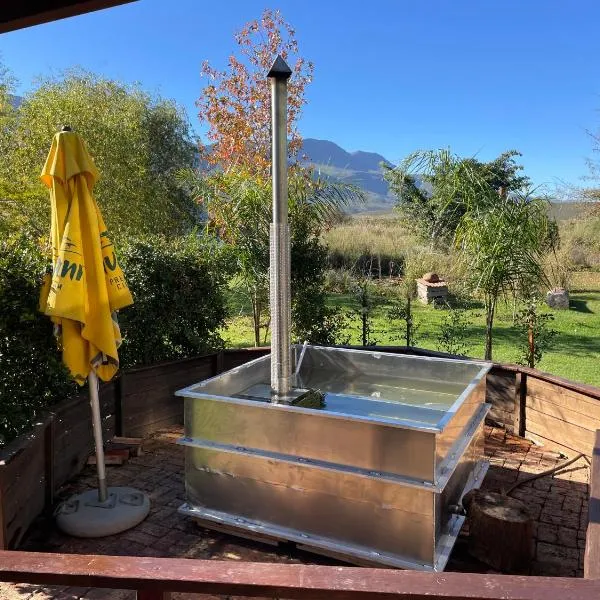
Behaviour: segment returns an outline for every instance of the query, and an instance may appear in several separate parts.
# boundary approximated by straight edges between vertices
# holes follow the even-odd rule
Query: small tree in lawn
[[[266,9],[260,19],[248,23],[234,36],[239,49],[238,56],[231,54],[227,70],[218,70],[205,61],[201,73],[210,80],[197,102],[200,121],[208,126],[207,137],[210,143],[202,148],[203,158],[212,166],[218,166],[225,171],[232,167],[238,167],[267,179],[270,167],[270,134],[271,112],[270,88],[265,78],[276,56],[281,55],[293,71],[288,83],[287,111],[288,115],[288,151],[290,159],[296,158],[303,144],[296,124],[302,108],[306,102],[304,95],[305,86],[312,80],[313,64],[299,56],[295,31],[283,18],[280,12]]]
[[[473,323],[469,320],[468,315],[464,310],[449,307],[449,311],[445,314],[440,327],[437,346],[438,350],[446,352],[453,355],[466,356],[468,347],[466,340],[468,333],[468,328]]]
[[[550,225],[547,203],[540,199],[520,195],[491,197],[491,192],[487,202],[470,208],[460,221],[457,231],[456,242],[466,266],[473,289],[483,296],[486,314],[485,360],[491,360],[493,341],[492,333],[497,304],[501,294],[514,295],[525,290],[530,290],[544,280],[543,259],[548,250]]]
[[[550,327],[550,323],[554,320],[554,315],[550,313],[540,312],[538,300],[534,297],[527,302],[524,308],[517,313],[516,318],[516,322],[520,330],[522,342],[520,347],[521,349],[521,357],[518,364],[523,364],[533,368],[539,363],[544,353],[550,346],[557,332]]]

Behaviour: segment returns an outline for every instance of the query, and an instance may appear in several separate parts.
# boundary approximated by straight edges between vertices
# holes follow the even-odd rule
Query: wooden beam
[[[591,472],[588,520],[584,561],[584,577],[590,579],[600,579],[600,430],[596,430],[595,441],[592,459]]]
[[[430,600],[597,600],[600,596],[600,581],[571,578],[452,573],[430,573],[384,569],[293,564],[250,563],[246,562],[93,555],[74,555],[1,551],[0,556],[0,581],[48,585],[63,585],[138,590],[140,598],[148,597],[151,590],[155,596],[160,592],[179,592],[296,599],[361,600],[365,599]]]
[[[40,0],[28,1],[0,0],[0,34],[40,24],[112,7],[131,2],[136,0]]]

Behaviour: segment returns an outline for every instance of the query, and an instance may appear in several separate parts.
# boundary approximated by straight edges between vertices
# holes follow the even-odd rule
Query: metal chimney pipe
[[[272,142],[271,156],[272,160],[273,218],[270,228],[270,300],[271,322],[271,387],[275,401],[285,398],[289,394],[292,384],[292,374],[290,337],[291,315],[290,261],[290,240],[288,220],[287,159],[287,81],[292,74],[291,70],[282,57],[278,55],[267,76],[271,84]]]

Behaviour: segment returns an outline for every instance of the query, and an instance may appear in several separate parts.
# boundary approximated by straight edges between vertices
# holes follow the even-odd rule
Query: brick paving
[[[133,458],[124,466],[106,467],[109,485],[128,485],[142,490],[150,495],[151,511],[147,519],[133,530],[117,535],[99,539],[81,539],[65,536],[57,530],[50,516],[42,516],[33,525],[21,545],[22,550],[67,553],[196,558],[211,559],[330,564],[342,564],[331,559],[299,551],[288,545],[276,547],[245,540],[199,528],[192,520],[177,513],[177,508],[184,502],[183,464],[183,448],[175,444],[182,431],[173,429],[159,432],[144,442],[142,456]],[[535,557],[530,574],[554,576],[582,576],[588,501],[589,463],[583,457],[558,475],[549,475],[523,484],[510,495],[526,503],[535,521]],[[515,482],[553,467],[565,459],[560,454],[509,434],[498,428],[487,427],[485,448],[491,466],[482,487],[494,491],[504,492]],[[0,583],[0,600],[134,600],[132,591],[5,584]],[[489,568],[469,557],[467,550],[468,529],[464,526],[448,564],[448,570],[474,572],[492,572]],[[60,490],[58,501],[96,485],[94,467],[87,467],[78,478]],[[216,598],[211,596],[184,594],[173,594],[173,600],[203,599]]]

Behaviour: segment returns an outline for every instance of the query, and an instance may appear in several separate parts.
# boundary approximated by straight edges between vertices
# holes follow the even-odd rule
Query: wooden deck
[[[56,529],[50,515],[40,517],[26,535],[20,549],[32,552],[59,553],[63,555],[92,555],[161,558],[171,557],[197,559],[189,567],[200,560],[306,565],[343,566],[339,562],[295,549],[292,545],[271,546],[199,528],[192,520],[178,514],[177,509],[184,500],[183,473],[183,448],[174,443],[181,433],[178,427],[161,431],[144,441],[144,455],[132,459],[123,466],[108,467],[109,483],[115,485],[132,485],[149,493],[152,505],[150,516],[136,528],[122,534],[100,539],[78,539],[65,536]],[[536,521],[535,532],[536,552],[530,575],[558,577],[583,577],[588,505],[589,462],[584,456],[561,474],[547,476],[525,483],[511,494],[527,503]],[[515,482],[553,467],[565,459],[558,452],[534,445],[499,428],[486,427],[486,450],[491,466],[484,483],[485,488],[496,491],[505,491]],[[0,584],[0,598],[8,600],[85,600],[128,600],[134,598],[135,591],[93,589],[92,580],[79,578],[71,585],[47,586],[29,582],[23,585]],[[471,558],[467,552],[468,529],[464,527],[448,565],[448,571],[493,574],[491,569]],[[93,467],[86,467],[80,477],[60,490],[59,497],[68,497],[73,493],[95,486],[95,472]],[[42,579],[47,584],[53,583],[51,578]],[[37,568],[42,569],[41,557]]]

